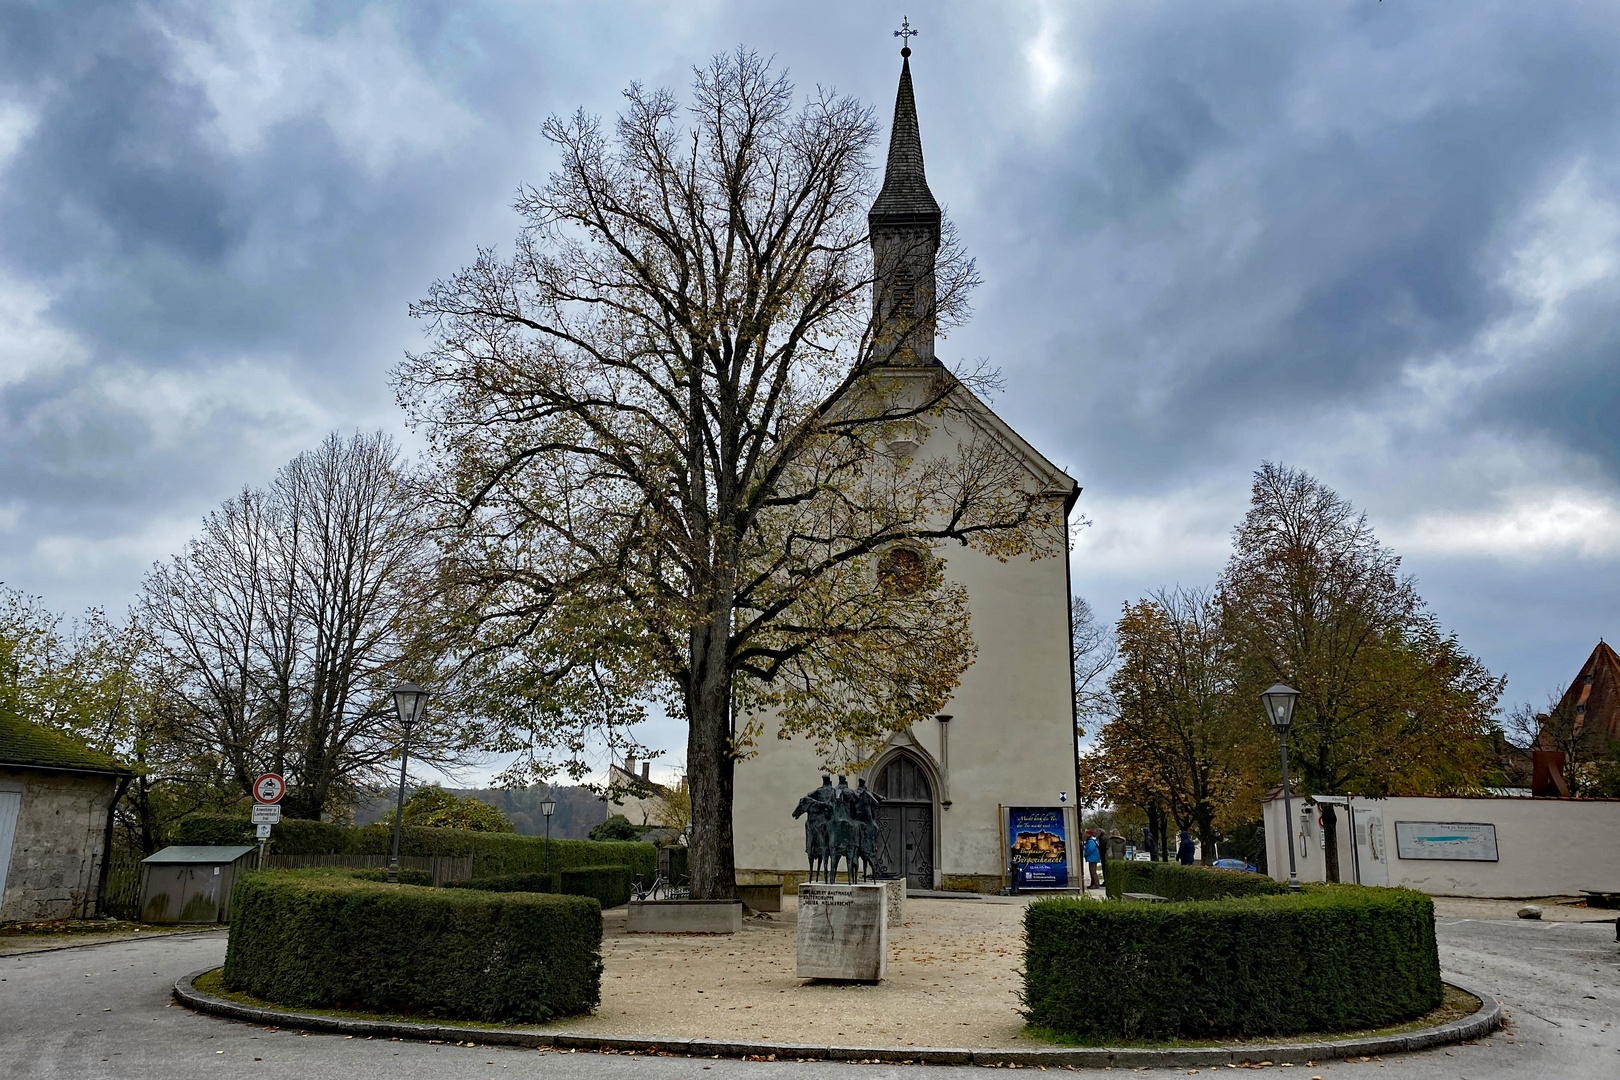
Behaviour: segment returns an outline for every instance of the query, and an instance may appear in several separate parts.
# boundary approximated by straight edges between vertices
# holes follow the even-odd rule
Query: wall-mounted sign
[[[1397,854],[1400,859],[1425,860],[1499,861],[1494,824],[1476,823],[1396,821]]]
[[[1059,807],[1013,808],[1008,808],[1009,844],[1009,866],[1016,884],[1023,888],[1066,888],[1068,884],[1068,859],[1063,808]]]

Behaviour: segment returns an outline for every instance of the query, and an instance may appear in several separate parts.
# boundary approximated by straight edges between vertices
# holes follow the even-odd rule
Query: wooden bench
[[[1140,902],[1167,902],[1167,898],[1159,895],[1145,892],[1126,892],[1121,895],[1126,900]]]

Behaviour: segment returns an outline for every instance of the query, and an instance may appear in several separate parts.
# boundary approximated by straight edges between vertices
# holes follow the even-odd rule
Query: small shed
[[[251,867],[257,849],[251,845],[169,846],[144,859],[144,883],[142,897],[142,921],[148,923],[220,923],[229,921],[231,896],[238,871]]]

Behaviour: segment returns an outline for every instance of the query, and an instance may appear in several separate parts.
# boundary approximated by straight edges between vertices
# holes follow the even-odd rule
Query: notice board
[[[1478,823],[1396,821],[1397,857],[1407,860],[1499,861],[1494,824]]]

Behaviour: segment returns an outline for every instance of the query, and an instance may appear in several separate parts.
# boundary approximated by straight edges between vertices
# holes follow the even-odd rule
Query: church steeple
[[[907,47],[902,49],[902,64],[883,186],[868,215],[875,270],[873,313],[877,357],[896,363],[934,364],[934,333],[935,257],[939,247],[942,213],[927,184]]]

